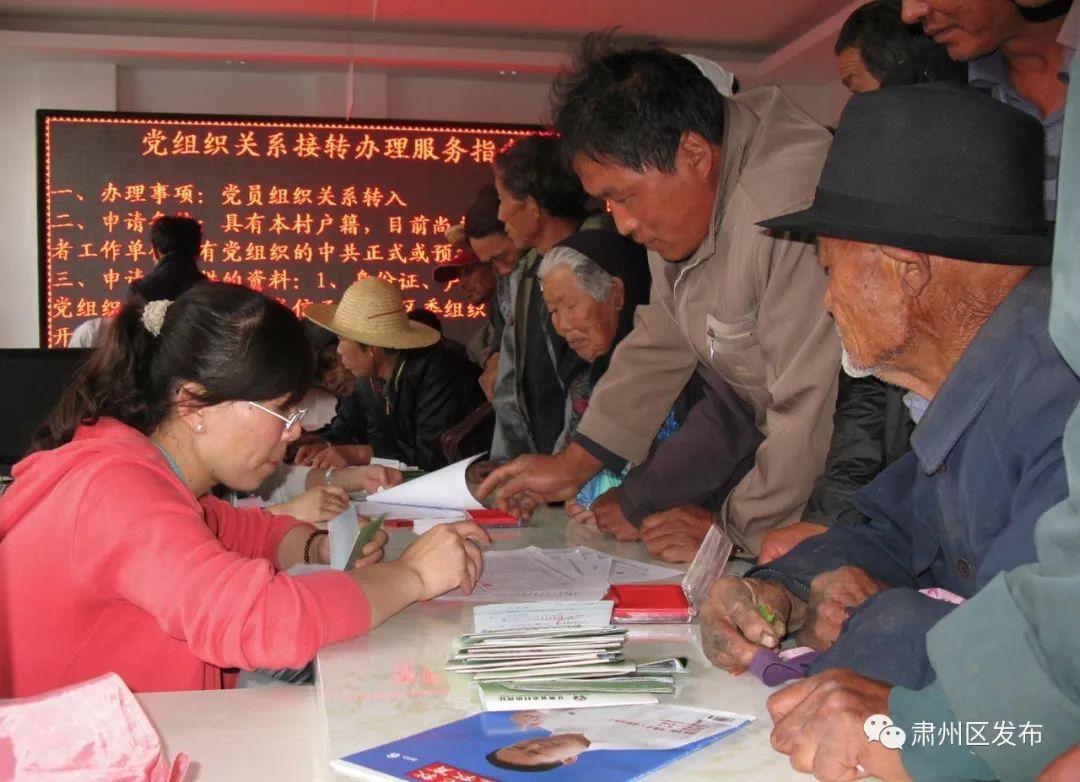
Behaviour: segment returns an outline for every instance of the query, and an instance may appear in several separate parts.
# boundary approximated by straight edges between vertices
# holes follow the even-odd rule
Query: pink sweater
[[[15,482],[0,500],[0,697],[29,695],[116,671],[134,692],[224,688],[232,682],[222,668],[303,667],[325,645],[364,633],[370,626],[370,607],[356,582],[337,570],[294,577],[278,572],[275,551],[286,532],[302,522],[252,509],[237,509],[210,496],[197,500],[172,472],[164,458],[147,437],[111,418],[79,428],[72,442],[54,450],[35,453],[14,467]]]

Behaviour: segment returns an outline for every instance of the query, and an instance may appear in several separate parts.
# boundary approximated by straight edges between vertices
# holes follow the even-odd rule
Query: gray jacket
[[[763,439],[756,451],[754,466],[730,493],[719,515],[738,544],[756,553],[766,531],[801,518],[815,478],[822,472],[831,434],[839,365],[839,341],[822,301],[827,281],[812,245],[768,234],[756,225],[760,220],[806,207],[811,202],[831,136],[777,88],[761,88],[727,99],[723,162],[714,211],[713,230],[689,260],[670,264],[654,253],[648,254],[654,284],[649,305],[638,307],[634,330],[616,349],[611,365],[596,389],[578,431],[587,440],[634,464],[645,460],[655,434],[693,371],[699,371],[708,385],[725,383],[745,406]],[[715,444],[704,443],[694,458],[708,464]],[[664,442],[659,455],[675,442]]]

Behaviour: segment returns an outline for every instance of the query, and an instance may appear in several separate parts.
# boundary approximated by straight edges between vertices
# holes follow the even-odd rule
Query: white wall
[[[4,172],[0,233],[7,241],[0,262],[5,304],[0,309],[0,347],[34,347],[38,345],[38,251],[35,111],[40,108],[52,109],[251,114],[344,117],[347,79],[344,73],[275,73],[244,71],[238,68],[200,69],[125,68],[109,64],[55,63],[0,65],[0,103],[5,110],[0,117],[0,171]],[[547,84],[533,80],[414,76],[356,73],[353,82],[353,117],[519,123],[541,123],[547,112]],[[811,114],[828,125],[834,123],[847,96],[839,85],[792,85],[785,88]]]
[[[546,117],[549,86],[548,82],[524,81],[492,81],[486,80],[418,77],[406,78],[391,78],[387,98],[388,117],[406,119],[422,119],[433,118],[463,122],[476,121],[533,124],[541,123]]]
[[[141,69],[120,68],[115,86],[117,110],[155,112],[311,116],[315,107],[315,74],[261,73],[238,71]]]
[[[111,64],[67,64],[0,65],[0,103],[5,109],[0,118],[0,171],[4,172],[0,217],[0,234],[6,241],[0,264],[5,306],[0,307],[0,347],[34,347],[38,345],[38,210],[35,111],[40,108],[107,111],[116,109],[116,68]]]

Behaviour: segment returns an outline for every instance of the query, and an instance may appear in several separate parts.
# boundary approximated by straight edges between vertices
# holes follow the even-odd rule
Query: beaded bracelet
[[[310,534],[305,544],[303,554],[303,562],[309,564],[312,563],[310,557],[312,544],[313,544],[317,537],[328,535],[328,531],[317,529]]]

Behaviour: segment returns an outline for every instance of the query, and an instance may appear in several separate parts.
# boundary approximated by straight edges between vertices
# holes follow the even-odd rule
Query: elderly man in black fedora
[[[767,565],[715,583],[703,613],[702,644],[716,665],[734,671],[745,669],[757,652],[777,646],[788,633],[821,652],[810,672],[841,667],[894,684],[918,688],[932,676],[926,653],[926,631],[954,607],[952,601],[970,597],[999,573],[1036,558],[1032,527],[1042,513],[1068,493],[1060,439],[1067,418],[1080,396],[1080,383],[1051,343],[1048,326],[1051,243],[1043,222],[1041,195],[1042,134],[1037,122],[967,87],[933,84],[855,95],[842,116],[810,209],[765,221],[766,228],[816,236],[821,261],[831,276],[825,299],[840,332],[846,371],[871,374],[919,393],[932,402],[912,437],[912,450],[855,495],[857,507],[871,520],[865,526],[832,528]]]

